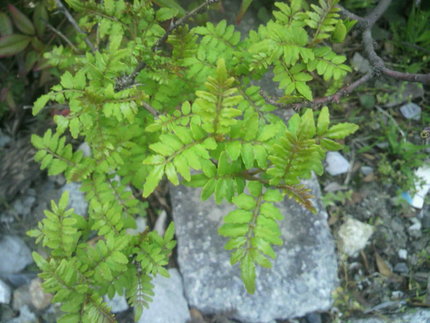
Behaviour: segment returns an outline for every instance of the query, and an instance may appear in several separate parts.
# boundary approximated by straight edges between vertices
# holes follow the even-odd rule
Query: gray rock
[[[139,323],[144,323],[148,322],[155,323],[185,323],[190,319],[190,315],[187,303],[184,297],[183,292],[182,280],[180,275],[176,269],[169,269],[170,279],[159,275],[153,279],[154,291],[153,301],[149,304],[149,308],[145,309],[144,310],[138,322]]]
[[[32,298],[30,292],[30,285],[23,285],[13,291],[13,295],[12,308],[17,311],[24,306],[32,306]]]
[[[0,304],[9,304],[11,299],[11,290],[9,286],[4,282],[1,279],[0,281]]]
[[[3,276],[3,277],[8,284],[9,284],[14,288],[16,288],[26,284],[28,284],[37,276],[36,273],[30,272],[22,272],[18,273],[12,273],[4,275]]]
[[[8,321],[5,323],[39,323],[39,321],[34,313],[30,311],[29,307],[26,305],[25,305],[19,309],[19,316]]]
[[[402,262],[398,263],[394,266],[394,272],[400,273],[403,274],[407,274],[409,271],[409,269],[406,263]]]
[[[426,309],[417,309],[406,313],[394,315],[388,315],[381,317],[382,315],[377,316],[379,317],[373,317],[361,319],[350,319],[349,322],[354,323],[388,323],[386,322],[395,323],[430,323],[430,310]]]
[[[104,297],[104,301],[108,304],[111,309],[112,312],[115,313],[123,312],[129,308],[126,298],[124,295],[115,294],[111,300],[108,296],[106,296]]]
[[[0,242],[0,274],[16,273],[20,271],[33,262],[30,249],[26,245],[22,239],[16,236],[6,235]]]
[[[328,152],[326,156],[326,166],[325,170],[331,175],[334,176],[342,174],[348,172],[348,171],[350,167],[350,163],[338,152]]]
[[[409,103],[402,106],[401,105],[400,111],[405,118],[407,119],[420,120],[421,114],[421,107],[414,103]]]
[[[34,308],[38,310],[42,310],[46,308],[50,305],[53,295],[45,292],[42,286],[42,282],[40,278],[36,278],[31,281],[29,288],[29,292],[31,297],[31,303],[34,307]]]
[[[288,200],[278,205],[286,218],[280,224],[285,246],[276,249],[277,256],[272,269],[257,269],[257,288],[254,295],[247,294],[241,280],[238,266],[230,266],[230,253],[223,248],[227,240],[217,234],[217,229],[221,225],[223,217],[234,208],[228,204],[217,205],[210,199],[204,202],[200,201],[200,190],[183,187],[174,187],[171,191],[171,197],[178,244],[178,261],[184,280],[185,294],[191,307],[195,307],[205,314],[225,312],[233,313],[231,317],[248,323],[263,322],[302,316],[310,312],[327,310],[332,303],[331,292],[338,284],[336,259],[333,240],[326,222],[327,214],[323,211],[318,203],[314,203],[318,210],[317,214],[312,214],[297,204]],[[314,196],[319,198],[321,194],[318,183],[315,179],[307,182]]]
[[[366,176],[373,173],[374,171],[374,169],[372,167],[368,166],[364,166],[360,167],[360,170],[362,174]]]
[[[74,209],[74,213],[84,216],[87,214],[88,204],[86,200],[85,199],[84,193],[80,191],[80,184],[76,183],[67,183],[62,189],[63,193],[65,191],[69,191],[69,207]]]
[[[8,144],[11,140],[11,137],[7,135],[4,134],[1,130],[0,128],[0,148],[2,148]]]

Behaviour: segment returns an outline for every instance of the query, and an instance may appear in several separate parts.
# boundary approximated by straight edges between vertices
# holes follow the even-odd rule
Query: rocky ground
[[[155,296],[150,308],[144,311],[140,322],[163,323],[244,323],[395,322],[430,322],[430,204],[424,202],[422,207],[415,208],[400,199],[396,184],[379,175],[378,148],[361,152],[375,129],[371,121],[358,120],[362,127],[361,131],[347,143],[347,149],[339,154],[329,154],[326,163],[327,174],[308,182],[313,192],[318,213],[310,214],[289,200],[280,205],[286,218],[281,227],[285,245],[277,250],[278,257],[271,271],[261,270],[258,275],[257,291],[254,296],[247,295],[239,278],[237,269],[229,265],[228,254],[223,248],[224,240],[215,232],[222,218],[228,211],[228,205],[215,205],[213,201],[203,203],[198,200],[198,192],[184,187],[167,188],[160,197],[168,212],[161,212],[155,224],[160,231],[173,219],[176,224],[178,244],[170,270],[171,279],[155,277]],[[32,149],[27,135],[9,136],[5,130],[0,136],[0,194],[10,197],[0,206],[0,322],[22,323],[27,322],[55,322],[60,312],[58,304],[50,304],[51,296],[43,292],[31,254],[32,250],[42,251],[25,233],[44,217],[43,210],[49,208],[50,199],[57,200],[63,190],[71,191],[71,205],[77,213],[85,215],[86,204],[77,184],[66,184],[62,177],[49,178],[31,162]],[[423,105],[428,102],[422,89],[407,85],[406,89],[380,109],[390,108],[395,117],[412,125],[416,117],[403,114],[401,109],[409,98]],[[120,322],[132,322],[133,312],[121,296],[109,301]],[[258,22],[253,15],[246,16],[239,28],[246,30]],[[365,69],[365,60],[355,56],[356,69]],[[360,103],[358,99],[350,103],[349,112]],[[138,220],[142,231],[145,226],[145,219]],[[339,114],[336,121],[346,117]],[[268,90],[274,86],[266,84]],[[25,174],[20,177],[13,174]]]

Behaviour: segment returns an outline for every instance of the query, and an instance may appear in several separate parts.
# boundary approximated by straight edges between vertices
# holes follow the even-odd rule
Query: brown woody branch
[[[378,4],[369,14],[364,17],[360,17],[339,6],[343,15],[350,18],[358,21],[358,27],[363,29],[362,34],[362,39],[364,47],[364,50],[371,66],[372,66],[374,73],[379,74],[379,73],[398,80],[413,82],[419,82],[425,84],[430,84],[430,74],[407,73],[396,71],[386,67],[384,61],[376,52],[374,46],[374,40],[371,33],[371,29],[376,22],[388,8],[392,0],[381,0]]]
[[[372,70],[351,84],[341,89],[336,93],[329,96],[317,98],[310,102],[304,102],[293,104],[286,104],[278,103],[277,100],[268,97],[263,93],[261,93],[267,102],[280,108],[292,108],[298,110],[304,107],[315,107],[333,102],[338,103],[342,97],[351,93],[358,87],[368,81],[376,75],[382,74],[395,79],[412,82],[419,82],[425,84],[430,84],[430,74],[407,73],[396,71],[386,67],[384,61],[376,52],[374,46],[374,40],[371,33],[371,29],[374,25],[387,9],[391,3],[391,0],[380,0],[377,6],[368,14],[363,18],[351,12],[339,5],[337,7],[341,9],[341,14],[346,17],[358,21],[357,26],[362,32],[362,41],[364,46],[364,50],[371,66]]]

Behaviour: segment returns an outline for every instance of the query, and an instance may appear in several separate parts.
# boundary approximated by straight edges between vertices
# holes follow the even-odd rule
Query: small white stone
[[[421,107],[414,103],[410,103],[403,105],[400,109],[400,111],[405,118],[407,119],[420,120],[421,114]]]
[[[11,299],[11,290],[9,286],[1,280],[0,281],[0,304],[9,304]]]
[[[370,225],[351,218],[348,218],[341,226],[338,233],[340,246],[342,251],[348,256],[352,256],[354,255],[365,247],[372,234],[374,230],[373,226]]]
[[[408,231],[420,231],[422,227],[421,222],[420,223],[419,219],[415,218],[411,218],[411,222],[413,223],[408,229]]]
[[[336,152],[328,152],[326,158],[326,170],[330,175],[334,176],[342,174],[348,172],[349,168],[350,168],[350,164],[340,153]]]
[[[403,297],[404,293],[401,291],[393,291],[392,294],[392,298],[395,299],[401,299]]]
[[[407,258],[407,250],[403,249],[401,249],[398,251],[398,255],[400,259],[402,259],[406,260]]]
[[[428,166],[424,166],[419,168],[418,168],[415,173],[415,174],[418,179],[415,184],[415,186],[416,194],[413,196],[411,205],[416,208],[420,209],[423,207],[424,203],[424,199],[426,195],[430,189],[430,167]]]
[[[166,222],[167,214],[165,210],[163,210],[159,215],[157,219],[155,224],[154,229],[160,236],[163,236],[165,231]]]

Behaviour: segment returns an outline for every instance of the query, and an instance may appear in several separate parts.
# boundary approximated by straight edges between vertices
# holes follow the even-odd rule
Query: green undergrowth
[[[151,196],[165,177],[174,185],[187,185],[200,188],[202,200],[213,197],[217,203],[232,203],[237,208],[225,216],[218,233],[226,238],[226,249],[231,250],[231,263],[239,265],[246,290],[250,293],[256,292],[257,266],[270,267],[276,255],[273,246],[283,244],[278,222],[284,217],[274,203],[290,198],[314,212],[309,190],[300,182],[315,173],[321,176],[326,152],[342,149],[340,141],[359,128],[351,123],[331,124],[327,106],[318,111],[307,109],[293,115],[287,122],[273,113],[277,108],[265,101],[260,88],[252,83],[273,71],[273,80],[283,92],[282,102],[311,102],[315,95],[338,89],[350,69],[344,56],[335,52],[331,44],[343,41],[351,23],[341,19],[334,1],[320,1],[309,6],[297,0],[287,3],[277,2],[272,19],[247,35],[242,34],[224,20],[216,24],[209,22],[192,28],[183,23],[167,34],[166,30],[172,21],[185,15],[169,1],[134,1],[130,2],[106,0],[102,2],[67,0],[81,28],[89,35],[78,33],[71,38],[79,52],[65,46],[57,46],[45,56],[61,73],[60,81],[34,103],[33,112],[36,116],[56,104],[67,106],[67,113],[55,114],[56,127],[41,136],[33,135],[32,143],[38,149],[35,158],[50,175],[63,174],[68,182],[79,182],[89,204],[87,217],[82,217],[67,208],[67,194],[63,195],[58,204],[54,202],[37,228],[28,233],[49,250],[47,258],[37,253],[32,254],[40,269],[46,291],[54,294],[53,302],[61,302],[64,315],[60,322],[110,322],[116,320],[103,300],[103,295],[125,294],[136,310],[136,320],[153,295],[151,280],[157,274],[168,275],[165,267],[175,245],[173,222],[162,236],[149,229],[136,235],[127,233],[136,226],[135,218],[145,212],[145,199]],[[71,144],[71,140],[86,141],[92,154],[86,155]],[[94,45],[95,50],[88,49],[88,41]],[[134,79],[128,76],[138,73]]]

